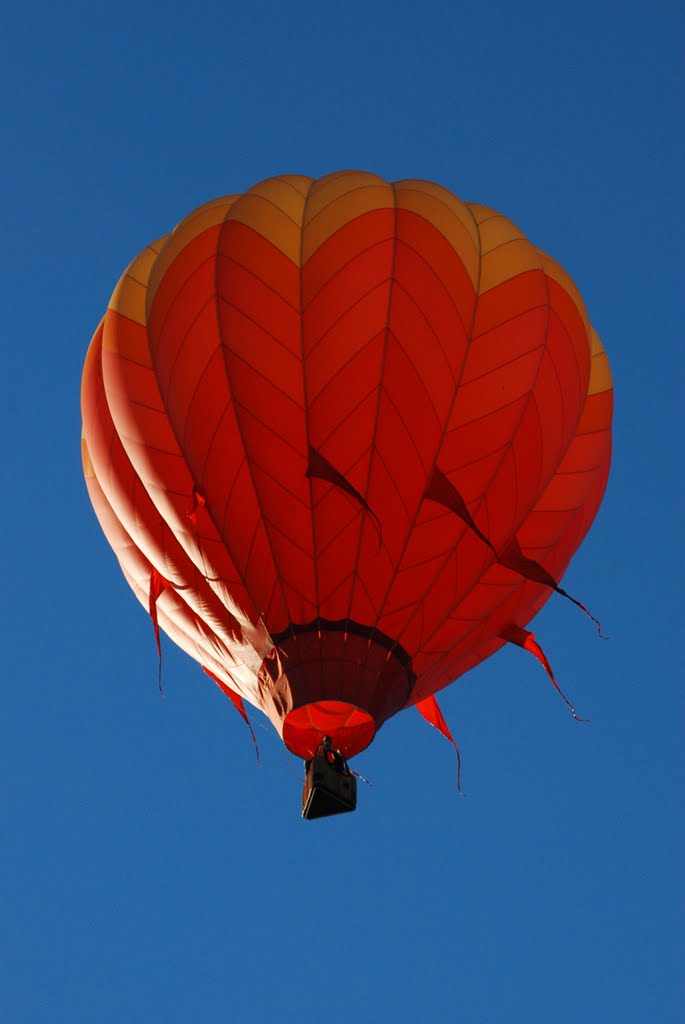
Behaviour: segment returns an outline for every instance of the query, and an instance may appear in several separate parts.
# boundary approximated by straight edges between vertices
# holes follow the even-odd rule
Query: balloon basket
[[[326,737],[312,759],[305,762],[306,774],[302,804],[302,817],[309,820],[354,811],[356,807],[357,789],[356,778],[351,772],[344,757],[337,751],[331,750],[329,741]]]

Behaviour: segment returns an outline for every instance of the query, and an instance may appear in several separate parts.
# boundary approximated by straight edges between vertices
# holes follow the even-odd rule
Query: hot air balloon
[[[386,181],[372,174],[347,170],[316,179],[291,174],[203,205],[134,259],[119,281],[88,350],[82,382],[83,462],[90,499],[127,581],[152,618],[159,650],[160,629],[202,666],[246,719],[245,701],[269,717],[287,748],[309,765],[303,814],[313,817],[353,808],[356,797],[348,760],[369,745],[380,726],[400,710],[413,706],[452,740],[434,695],[509,642],[533,652],[557,684],[528,623],[554,591],[568,597],[558,582],[597,512],[610,470],[612,386],[607,358],[570,276],[504,216],[426,180]]]

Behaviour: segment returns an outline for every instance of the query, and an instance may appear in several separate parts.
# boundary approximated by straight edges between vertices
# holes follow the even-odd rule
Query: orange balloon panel
[[[597,512],[609,473],[612,384],[606,356],[570,277],[504,217],[427,181],[390,182],[362,172],[342,172],[317,180],[294,175],[274,178],[198,209],[134,260],[120,280],[87,354],[82,387],[84,468],[95,511],[134,591],[163,629],[231,695],[265,711],[293,752],[309,758],[325,733],[347,757],[366,747],[382,723],[402,708],[424,700],[490,655],[528,623],[554,589]]]

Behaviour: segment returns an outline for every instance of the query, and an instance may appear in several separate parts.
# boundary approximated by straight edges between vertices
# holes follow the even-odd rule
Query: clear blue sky
[[[685,10],[678,2],[478,3],[67,3],[8,7],[0,43],[3,215],[2,333],[3,707],[1,732],[0,1017],[11,1024],[338,1020],[486,1024],[672,1024],[682,1008],[683,916],[683,467],[683,53]],[[79,378],[86,347],[118,276],[133,255],[199,203],[277,173],[320,174],[355,166],[392,178],[424,176],[505,212],[573,274],[610,356],[616,385],[615,458],[606,503],[563,584],[595,609],[614,639],[602,644],[583,615],[557,598],[534,623],[561,683],[593,725],[576,725],[535,662],[517,650],[503,652],[442,694],[441,706],[461,746],[467,799],[457,798],[452,749],[413,711],[392,719],[357,765],[375,787],[362,787],[357,814],[310,824],[299,819],[300,769],[265,723],[253,716],[265,763],[258,769],[246,729],[230,704],[187,658],[166,644],[164,701],[158,696],[152,625],[122,580],[89,505],[79,466]]]

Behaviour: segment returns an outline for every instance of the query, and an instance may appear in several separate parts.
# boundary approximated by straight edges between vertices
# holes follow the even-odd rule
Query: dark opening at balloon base
[[[326,736],[313,758],[305,762],[306,774],[302,805],[302,816],[306,819],[313,819],[356,810],[357,785],[355,776],[351,772],[344,757],[337,751],[331,749],[330,742]]]

